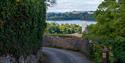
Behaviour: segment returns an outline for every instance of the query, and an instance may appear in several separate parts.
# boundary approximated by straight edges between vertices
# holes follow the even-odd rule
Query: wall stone
[[[46,47],[54,47],[66,49],[77,50],[82,52],[88,55],[88,45],[89,45],[87,40],[84,40],[81,38],[73,36],[69,37],[65,37],[51,36],[44,36],[43,41],[43,46]]]
[[[0,63],[39,63],[43,62],[39,60],[42,60],[42,52],[41,51],[36,54],[38,55],[30,55],[26,57],[22,56],[19,57],[19,59],[15,58],[11,55],[7,54],[9,55],[6,55],[0,56]]]

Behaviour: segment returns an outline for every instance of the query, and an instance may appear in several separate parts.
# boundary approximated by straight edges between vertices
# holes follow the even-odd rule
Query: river
[[[96,22],[94,21],[88,21],[76,20],[68,20],[66,21],[47,21],[48,23],[52,23],[65,24],[76,24],[81,26],[84,25],[96,24]]]

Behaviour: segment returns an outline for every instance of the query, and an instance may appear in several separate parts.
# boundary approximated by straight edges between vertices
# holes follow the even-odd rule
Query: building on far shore
[[[87,27],[88,25],[86,21],[81,22],[83,23],[82,26],[82,32],[87,32]]]

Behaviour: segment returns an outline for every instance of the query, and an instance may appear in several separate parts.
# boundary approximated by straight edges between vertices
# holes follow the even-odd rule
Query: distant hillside
[[[94,11],[90,11],[82,12],[78,11],[74,11],[72,12],[68,12],[62,13],[58,13],[50,12],[52,13],[47,13],[47,20],[82,20],[95,21],[94,17],[93,16]]]

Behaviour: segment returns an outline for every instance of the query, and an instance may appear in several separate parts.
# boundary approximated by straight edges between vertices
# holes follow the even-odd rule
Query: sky
[[[65,12],[78,11],[95,11],[100,3],[103,1],[101,0],[57,0],[57,4],[53,7],[49,7],[47,10],[47,12]]]

